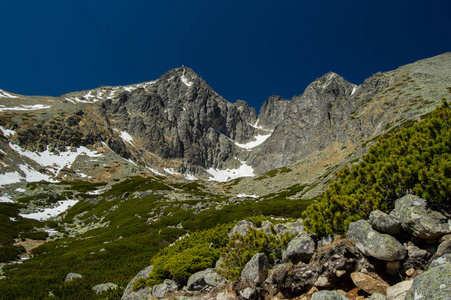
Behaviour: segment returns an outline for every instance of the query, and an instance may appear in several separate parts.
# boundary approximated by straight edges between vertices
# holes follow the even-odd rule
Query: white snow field
[[[254,171],[252,167],[247,165],[244,161],[240,161],[242,164],[239,168],[235,169],[231,169],[221,170],[210,168],[206,170],[213,177],[209,179],[209,181],[226,182],[237,178],[244,177],[251,177],[255,176]]]
[[[21,217],[26,218],[38,220],[40,221],[47,220],[52,217],[58,216],[60,214],[68,209],[74,205],[79,201],[77,200],[65,200],[61,201],[58,201],[58,205],[52,208],[48,208],[43,210],[44,211],[34,213],[26,214],[19,214]]]

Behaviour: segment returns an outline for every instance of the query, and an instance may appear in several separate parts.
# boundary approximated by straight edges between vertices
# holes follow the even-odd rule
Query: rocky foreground
[[[316,299],[387,299],[391,300],[410,299],[451,299],[451,218],[443,213],[430,209],[425,200],[409,194],[397,200],[394,209],[388,214],[378,211],[373,211],[368,220],[360,220],[350,224],[346,238],[332,235],[320,238],[305,232],[301,221],[275,225],[277,235],[289,231],[296,234],[282,254],[282,260],[271,267],[265,255],[258,253],[246,264],[242,271],[240,280],[231,283],[216,273],[219,266],[193,274],[183,286],[169,278],[159,285],[133,290],[133,283],[141,278],[146,279],[152,270],[152,265],[140,272],[127,286],[122,299],[229,299]],[[237,232],[245,236],[248,229],[255,226],[251,222],[241,221],[235,225],[230,234]],[[98,293],[113,287],[110,283],[94,287]],[[263,222],[260,229],[270,235],[270,222]]]

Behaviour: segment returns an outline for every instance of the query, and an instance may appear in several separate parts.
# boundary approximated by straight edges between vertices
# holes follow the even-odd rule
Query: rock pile
[[[172,298],[177,299],[288,299],[293,298],[306,300],[315,299],[362,299],[383,300],[418,299],[450,299],[451,293],[451,219],[439,212],[431,210],[424,199],[410,195],[397,199],[394,209],[388,214],[378,211],[373,211],[368,220],[360,220],[351,224],[345,238],[336,236],[321,238],[307,234],[299,222],[275,226],[276,230],[292,230],[298,233],[291,241],[282,255],[282,259],[275,266],[270,266],[264,254],[258,253],[243,267],[240,280],[236,282],[228,282],[216,273],[215,269],[208,269],[192,275],[185,287],[177,286],[176,282],[167,278],[163,284],[137,291],[126,290],[122,299]],[[234,227],[234,231],[245,234],[244,229],[255,226],[251,223],[242,221]],[[265,229],[269,224],[263,223],[261,229],[269,234]]]

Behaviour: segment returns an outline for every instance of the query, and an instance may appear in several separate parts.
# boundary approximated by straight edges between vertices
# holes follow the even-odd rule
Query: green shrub
[[[190,276],[196,272],[213,266],[219,257],[219,249],[225,246],[228,241],[227,235],[234,224],[227,224],[223,225],[219,225],[214,228],[196,232],[180,240],[174,244],[161,250],[152,258],[151,263],[153,267],[152,271],[146,284],[150,286],[161,283],[166,278],[174,278],[181,281],[187,280]]]
[[[318,203],[313,204],[307,208],[303,214],[307,229],[320,235],[335,233],[343,234],[347,229],[350,223],[362,218],[367,218],[371,211],[379,209],[387,212],[393,208],[395,200],[407,194],[414,194],[424,198],[432,205],[447,211],[451,208],[451,110],[445,100],[443,105],[427,116],[420,122],[382,136],[376,144],[372,146],[359,164],[347,167],[336,173],[336,177]]]
[[[288,233],[284,234],[279,237],[276,233],[274,226],[271,226],[271,230],[272,234],[267,234],[261,230],[253,228],[249,228],[245,237],[237,233],[232,236],[228,244],[221,251],[224,260],[218,271],[220,275],[232,280],[239,278],[242,270],[246,263],[257,253],[264,253],[269,260],[270,264],[274,263],[275,260],[281,258],[282,250],[285,249],[289,242],[294,236],[294,235]]]
[[[20,255],[26,251],[24,247],[20,246],[7,245],[5,246],[0,247],[0,262],[8,262],[12,261],[17,260],[19,259]]]

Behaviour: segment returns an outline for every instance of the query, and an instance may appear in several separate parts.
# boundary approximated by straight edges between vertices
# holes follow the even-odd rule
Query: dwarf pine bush
[[[347,167],[336,173],[335,179],[317,203],[310,205],[303,214],[305,224],[307,229],[320,235],[324,235],[332,233],[345,233],[350,223],[367,217],[372,210],[379,209],[387,212],[393,208],[395,200],[407,194],[414,194],[425,199],[432,205],[448,211],[451,207],[451,110],[447,102],[443,98],[443,104],[419,122],[395,132],[388,133],[378,139],[378,143],[371,147],[360,163],[351,168]]]

